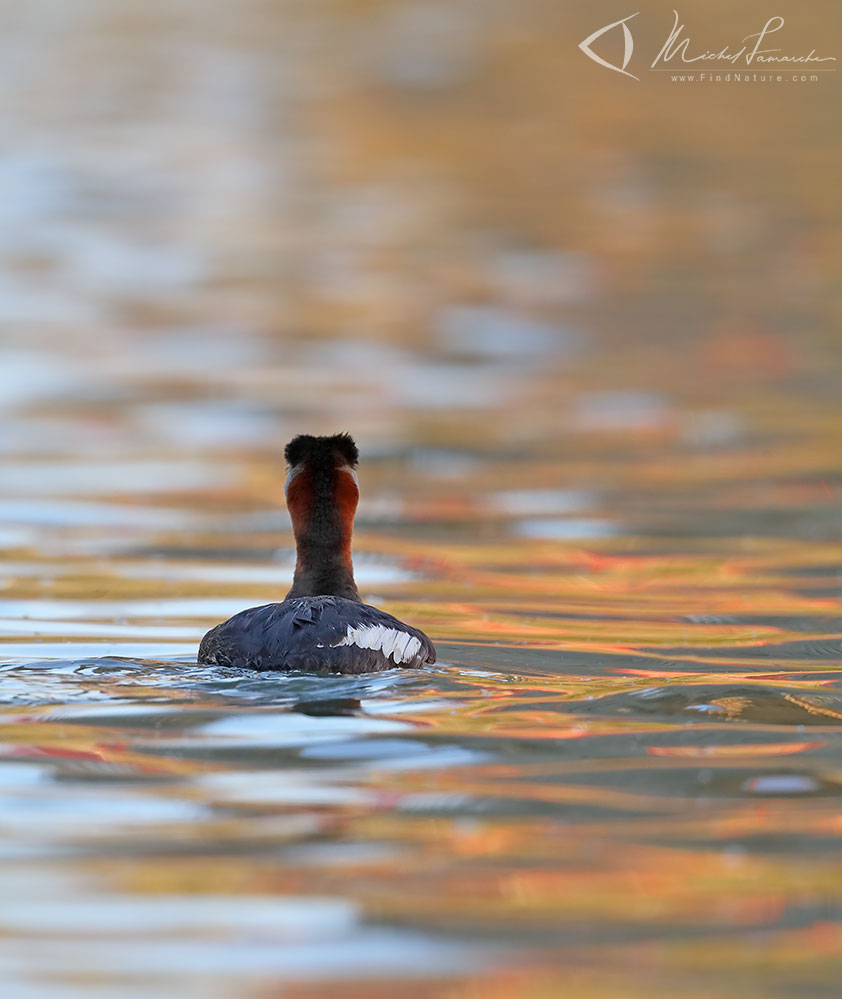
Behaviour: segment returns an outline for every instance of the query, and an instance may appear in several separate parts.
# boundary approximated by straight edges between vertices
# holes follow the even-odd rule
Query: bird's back
[[[366,673],[395,667],[414,668],[426,662],[435,662],[435,648],[424,633],[369,605],[335,596],[309,596],[288,599],[244,610],[209,631],[200,644],[198,663],[264,670],[346,673]]]

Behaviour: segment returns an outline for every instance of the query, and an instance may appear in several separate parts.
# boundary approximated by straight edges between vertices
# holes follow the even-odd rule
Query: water
[[[429,999],[821,999],[838,996],[842,939],[842,547],[838,259],[840,142],[831,74],[813,89],[672,89],[667,79],[632,82],[588,64],[575,45],[608,18],[531,1],[490,3],[479,27],[468,4],[203,5],[74,1],[3,8],[0,185],[0,979],[8,999],[324,999],[329,996]],[[295,433],[354,432],[362,452],[355,566],[363,598],[422,628],[437,642],[437,665],[359,677],[266,676],[195,665],[199,638],[236,610],[283,596],[295,559],[282,497],[282,445]],[[832,48],[832,5],[815,1],[787,29]],[[722,30],[731,38],[759,29],[770,13],[751,1]],[[699,40],[711,21],[695,2],[681,10]]]
[[[358,677],[266,676],[196,666],[195,645],[205,627],[225,614],[281,591],[261,550],[263,535],[242,534],[244,519],[220,520],[202,562],[200,540],[180,532],[176,552],[148,558],[135,537],[129,554],[42,559],[36,549],[4,567],[0,760],[3,968],[10,995],[259,995],[283,982],[293,995],[320,995],[351,982],[377,996],[400,988],[412,994],[555,995],[571,980],[582,995],[619,995],[628,963],[656,995],[729,995],[774,973],[778,994],[828,994],[836,956],[842,679],[838,547],[783,538],[699,537],[699,524],[681,540],[635,534],[547,544],[519,532],[486,542],[478,539],[431,514],[393,532],[360,531],[360,577],[380,592],[376,599],[437,636],[440,662],[429,669]],[[539,491],[492,504],[544,511],[551,498]]]

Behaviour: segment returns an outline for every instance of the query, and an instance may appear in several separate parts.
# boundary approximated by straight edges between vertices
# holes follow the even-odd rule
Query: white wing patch
[[[331,647],[350,646],[381,651],[386,658],[392,658],[396,664],[407,663],[416,658],[422,647],[420,639],[405,632],[379,625],[365,625],[357,627],[349,626],[345,637]]]

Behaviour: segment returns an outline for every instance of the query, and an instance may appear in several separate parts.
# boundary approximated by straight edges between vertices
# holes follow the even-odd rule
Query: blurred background
[[[542,0],[245,0],[241,3],[0,2],[0,697],[0,930],[7,997],[330,996],[556,997],[836,996],[842,935],[842,859],[839,855],[842,471],[839,79],[833,71],[806,82],[680,82],[646,69],[674,23],[672,5],[651,0],[633,21],[635,81],[586,59],[578,42],[633,9]],[[244,606],[282,598],[291,577],[293,546],[282,498],[283,444],[296,433],[353,432],[362,453],[356,565],[362,596],[430,632],[442,664],[426,674],[363,680],[224,677],[189,665],[204,630]],[[774,41],[788,52],[842,56],[841,8],[831,3],[689,2],[679,11],[694,51],[733,46],[778,14],[787,22]],[[620,63],[622,38],[606,35],[593,49]]]

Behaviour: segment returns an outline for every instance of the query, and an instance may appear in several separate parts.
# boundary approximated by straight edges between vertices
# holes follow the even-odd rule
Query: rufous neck
[[[351,551],[353,524],[358,495],[356,481],[340,468],[315,472],[305,467],[295,475],[288,488],[287,498],[296,544],[296,564],[293,582],[287,598],[323,595],[332,595],[360,601],[354,578]]]

